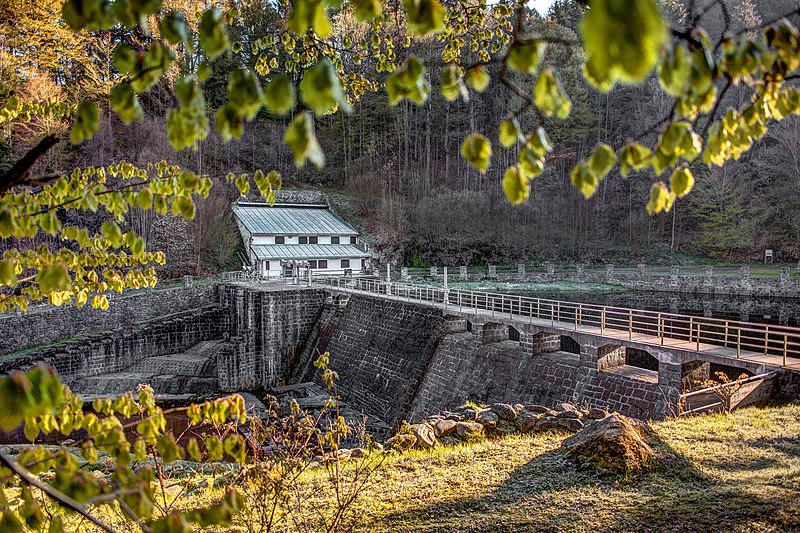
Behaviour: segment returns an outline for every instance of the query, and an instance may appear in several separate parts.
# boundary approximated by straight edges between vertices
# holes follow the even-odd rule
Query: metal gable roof
[[[268,260],[283,259],[315,259],[338,258],[367,258],[371,256],[366,252],[354,245],[345,244],[299,245],[273,245],[252,245],[251,248],[258,259]]]
[[[235,215],[251,234],[276,235],[359,235],[356,230],[332,212],[326,207],[290,207],[247,204],[241,204],[233,203],[232,208]]]

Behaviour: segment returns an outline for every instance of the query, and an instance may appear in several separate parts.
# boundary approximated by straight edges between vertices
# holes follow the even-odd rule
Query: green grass
[[[618,478],[570,460],[558,450],[565,435],[552,433],[512,437],[426,452],[413,452],[390,459],[369,490],[357,503],[355,531],[787,531],[800,529],[800,404],[779,408],[745,408],[729,416],[715,415],[653,423],[653,442],[660,457],[654,470],[638,477]]]

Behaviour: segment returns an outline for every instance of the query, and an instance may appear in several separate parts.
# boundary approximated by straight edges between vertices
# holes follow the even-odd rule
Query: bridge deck
[[[612,339],[637,343],[660,348],[670,348],[687,352],[695,352],[718,357],[769,366],[800,370],[800,359],[793,357],[787,357],[785,366],[782,355],[767,354],[742,349],[738,354],[736,349],[717,345],[646,334],[606,327],[602,329],[597,326],[562,321],[512,314],[506,312],[492,311],[476,307],[463,306],[400,295],[390,294],[351,287],[325,285],[314,283],[315,287],[338,290],[342,292],[366,295],[394,301],[410,302],[439,308],[445,311],[451,311],[480,316],[492,320],[499,320],[532,324],[544,327],[562,330],[566,333],[570,331]]]

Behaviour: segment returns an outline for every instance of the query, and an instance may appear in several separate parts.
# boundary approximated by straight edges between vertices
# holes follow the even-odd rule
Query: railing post
[[[741,327],[737,327],[737,359],[739,359],[741,354]]]
[[[665,334],[665,327],[664,320],[660,313],[659,313],[658,317],[659,323],[659,331],[660,343],[663,347],[664,343],[665,339],[664,340]]]
[[[729,325],[729,321],[726,320],[725,323],[725,341],[724,343],[726,349],[728,346],[728,341]]]
[[[693,317],[690,317],[689,332],[689,342],[691,343],[693,339],[693,328],[694,326]]]
[[[699,353],[700,349],[700,346],[701,324],[699,321],[697,324],[697,338],[696,340],[697,344],[697,348],[696,348]]]
[[[632,322],[632,310],[629,310],[629,340],[632,340],[632,330],[633,326]]]
[[[767,355],[768,353],[768,342],[769,328],[767,325],[765,328],[765,333],[764,354]]]
[[[557,316],[560,322],[561,315],[560,314],[560,301],[558,301],[557,304]]]
[[[600,332],[602,336],[604,329],[605,325],[606,313],[606,309],[604,306],[601,311],[601,317]]]
[[[577,308],[574,310],[575,322],[575,329],[577,332],[578,326],[578,316],[579,308]]]
[[[783,356],[783,366],[786,366],[787,362],[787,347],[788,343],[787,334],[784,334]]]

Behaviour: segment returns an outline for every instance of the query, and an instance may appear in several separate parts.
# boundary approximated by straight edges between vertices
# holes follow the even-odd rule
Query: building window
[[[317,261],[315,260],[310,260],[308,261],[309,265],[309,268],[314,269],[318,268],[317,267]]]
[[[308,244],[308,237],[306,236],[300,236],[299,239],[299,244]]]
[[[321,269],[327,269],[327,260],[319,260],[318,263],[318,268]]]
[[[362,258],[361,261],[361,268],[364,269],[366,265],[366,260]]]
[[[355,236],[351,236],[350,239],[350,244],[353,245],[357,244],[357,237]]]
[[[269,273],[270,269],[270,262],[268,261],[264,261],[264,271],[265,273]]]
[[[332,236],[331,239],[331,244],[340,244],[340,237],[338,236]]]
[[[318,237],[316,236],[309,236],[308,239],[308,244],[318,244]]]
[[[275,244],[285,244],[285,237],[283,236],[275,236]]]
[[[348,259],[342,259],[341,262],[341,268],[349,268],[350,266],[350,260]]]

